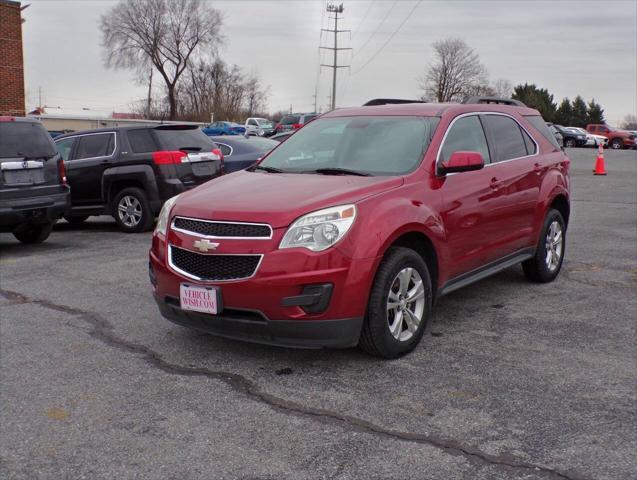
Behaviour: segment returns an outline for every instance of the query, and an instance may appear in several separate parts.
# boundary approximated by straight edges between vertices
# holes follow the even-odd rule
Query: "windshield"
[[[371,175],[400,175],[414,170],[420,163],[440,118],[434,117],[378,116],[360,117],[321,118],[314,121],[298,131],[264,159],[260,166],[273,168],[284,172],[311,173],[323,169],[344,169]]]
[[[0,158],[41,158],[54,156],[57,152],[49,134],[40,123],[22,122],[0,122]]]
[[[153,130],[163,150],[177,150],[189,148],[200,151],[210,151],[215,148],[215,144],[197,127],[158,127]]]
[[[258,125],[263,128],[271,128],[275,125],[270,120],[264,119],[256,119]]]

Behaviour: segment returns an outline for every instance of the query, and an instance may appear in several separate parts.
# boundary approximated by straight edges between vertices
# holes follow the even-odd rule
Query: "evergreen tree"
[[[585,128],[588,121],[587,106],[585,102],[581,96],[577,95],[573,101],[572,108],[572,126]]]
[[[537,109],[541,114],[545,121],[550,122],[554,121],[556,110],[556,105],[553,100],[554,96],[545,89],[538,89],[535,84],[529,84],[525,83],[524,85],[519,85],[514,88],[512,99],[520,100],[529,107]]]
[[[604,112],[600,104],[596,103],[594,99],[588,104],[587,115],[587,123],[592,124],[601,124],[605,123]]]
[[[554,119],[554,123],[564,126],[572,126],[573,114],[571,102],[568,97],[563,99],[558,108],[555,114]]]

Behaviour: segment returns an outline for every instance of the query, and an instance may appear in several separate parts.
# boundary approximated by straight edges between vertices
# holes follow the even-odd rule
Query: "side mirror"
[[[471,151],[456,151],[451,155],[449,159],[442,161],[440,165],[440,172],[444,174],[478,170],[484,168],[484,160],[482,156],[479,152]]]

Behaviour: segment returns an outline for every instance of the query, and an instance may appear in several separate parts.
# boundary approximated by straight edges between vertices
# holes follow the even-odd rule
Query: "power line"
[[[376,56],[381,53],[383,49],[387,46],[404,25],[411,17],[414,12],[422,2],[424,0],[418,0],[414,6],[409,13],[396,29],[377,51],[372,55],[367,62],[356,71],[352,74],[355,75],[357,74],[373,61]]]
[[[376,35],[387,19],[391,14],[394,8],[398,2],[398,0],[394,0],[394,2],[390,8],[388,12],[383,18],[377,27],[360,48],[358,48],[356,53],[354,54],[353,55],[353,59],[357,55],[364,49],[366,45],[368,45],[371,39]]]
[[[370,3],[368,8],[363,17],[352,34],[352,39],[356,36],[360,29],[360,28],[367,18],[374,4],[375,0],[372,0]]]

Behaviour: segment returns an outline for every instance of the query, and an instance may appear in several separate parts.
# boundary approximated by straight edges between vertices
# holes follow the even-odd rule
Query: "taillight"
[[[212,153],[218,156],[221,161],[224,161],[224,156],[222,152],[219,148],[216,148],[212,150]]]
[[[303,125],[299,123],[295,123],[292,125],[293,129],[300,129],[302,126]]]
[[[277,131],[281,128],[281,124],[279,123],[277,123],[275,127],[276,132]]]
[[[63,185],[68,185],[66,171],[64,162],[61,158],[58,161],[58,169],[60,180]]]
[[[182,151],[158,151],[153,153],[153,162],[158,165],[175,164],[179,164],[183,162],[183,159],[187,157],[187,153]]]
[[[0,122],[11,122],[15,121],[15,117],[7,116],[0,116]]]

